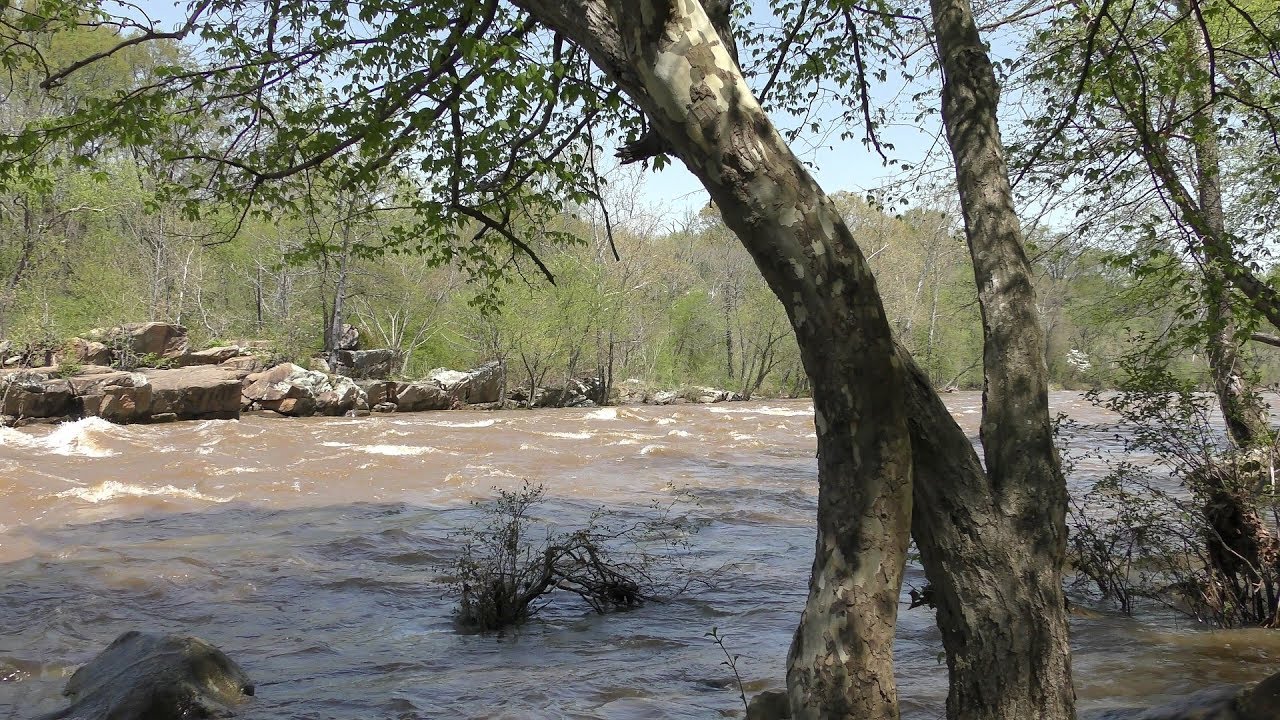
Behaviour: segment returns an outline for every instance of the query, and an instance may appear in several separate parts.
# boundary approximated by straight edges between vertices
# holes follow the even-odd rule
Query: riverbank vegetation
[[[248,213],[229,202],[202,201],[198,220],[189,215],[188,201],[165,190],[175,179],[162,157],[141,147],[94,147],[91,168],[83,147],[64,142],[40,149],[41,171],[6,186],[0,204],[0,338],[23,346],[53,345],[90,329],[146,319],[187,325],[197,346],[254,337],[271,340],[280,356],[300,362],[334,344],[334,328],[349,322],[362,330],[366,345],[400,350],[402,376],[418,377],[435,367],[470,367],[491,359],[506,359],[513,375],[561,380],[588,374],[643,378],[660,385],[702,384],[753,394],[808,394],[808,383],[787,318],[747,253],[712,208],[677,215],[653,201],[641,169],[616,166],[604,173],[599,201],[572,204],[530,235],[539,258],[557,282],[550,286],[529,259],[507,253],[499,260],[504,272],[480,277],[398,235],[411,208],[387,209],[395,194],[360,197],[325,184],[308,182],[292,213]],[[1116,387],[1123,379],[1121,358],[1144,347],[1143,342],[1183,332],[1188,304],[1201,291],[1192,271],[1162,254],[1160,272],[1132,272],[1134,247],[1106,239],[1115,228],[1096,225],[1034,232],[1028,239],[1052,384],[1066,388]],[[942,192],[900,213],[848,192],[833,196],[840,213],[858,232],[896,334],[936,387],[980,388],[982,343],[980,318],[960,213]],[[184,58],[177,45],[161,43],[118,53],[83,79],[64,84],[56,100],[40,89],[37,68],[20,67],[6,96],[5,132],[136,87]],[[111,46],[114,36],[102,28],[69,28],[49,39],[46,60],[53,66]],[[1280,379],[1280,353],[1251,343],[1242,358],[1264,383]],[[1171,357],[1177,377],[1210,383],[1204,354],[1183,346]]]

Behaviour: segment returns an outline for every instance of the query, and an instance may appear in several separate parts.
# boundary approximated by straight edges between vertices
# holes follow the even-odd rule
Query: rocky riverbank
[[[389,379],[395,353],[385,349],[361,351],[351,348],[338,350],[329,360],[315,359],[311,368],[274,360],[265,343],[249,341],[191,351],[185,327],[163,323],[141,323],[91,331],[39,356],[3,353],[5,367],[0,368],[0,424],[16,426],[97,416],[119,424],[238,418],[242,412],[263,411],[289,417],[426,411],[482,407],[586,407],[602,404],[676,404],[686,402],[711,403],[746,399],[736,393],[716,388],[699,387],[683,390],[654,390],[639,380],[628,380],[608,389],[600,378],[572,379],[556,387],[514,388],[508,391],[504,364],[494,361],[468,371],[438,369],[419,380]]]

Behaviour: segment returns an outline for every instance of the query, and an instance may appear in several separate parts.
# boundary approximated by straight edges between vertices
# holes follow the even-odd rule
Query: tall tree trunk
[[[632,96],[670,147],[701,180],[787,310],[813,390],[819,452],[818,538],[809,597],[789,658],[788,684],[796,717],[877,719],[897,717],[891,650],[913,477],[917,502],[911,522],[940,601],[939,617],[955,688],[949,705],[952,718],[1070,718],[1072,703],[1061,586],[1063,486],[1036,412],[1044,410],[1043,392],[1035,393],[1037,365],[1008,367],[996,377],[1025,383],[1008,396],[997,387],[988,396],[998,418],[1019,422],[1031,416],[1030,451],[1043,454],[1028,464],[1012,457],[1014,444],[994,437],[989,455],[999,467],[988,477],[968,441],[907,354],[896,350],[869,270],[838,213],[787,148],[751,96],[735,64],[696,3],[607,0],[520,0],[516,3],[587,49],[599,67]],[[1038,327],[1025,339],[996,312],[988,325],[1016,353],[1024,340],[1039,348]]]
[[[898,717],[892,647],[911,508],[911,460],[902,387],[904,379],[872,275],[836,208],[795,158],[754,99],[730,53],[699,3],[653,0],[520,0],[519,4],[587,49],[598,65],[630,94],[674,151],[701,180],[787,310],[813,385],[819,456],[818,534],[808,600],[789,655],[788,685],[796,717],[872,720]]]
[[[1269,439],[1268,422],[1263,408],[1252,384],[1242,371],[1236,338],[1236,323],[1229,295],[1230,291],[1221,260],[1213,257],[1213,247],[1229,246],[1221,190],[1221,165],[1219,139],[1213,116],[1214,99],[1209,82],[1208,51],[1199,29],[1187,21],[1189,59],[1200,76],[1192,79],[1195,106],[1199,108],[1192,118],[1192,142],[1196,163],[1195,181],[1203,223],[1201,243],[1196,253],[1205,258],[1203,275],[1208,325],[1206,351],[1220,407],[1231,439],[1239,447],[1246,448]]]
[[[1073,718],[1074,700],[1062,576],[1065,557],[1067,492],[1054,445],[1047,395],[1047,371],[1030,266],[1024,251],[997,123],[999,86],[967,0],[930,0],[943,76],[942,115],[954,161],[966,233],[974,268],[984,332],[984,384],[981,435],[992,506],[989,519],[997,523],[983,532],[987,551],[1000,550],[1007,573],[984,582],[966,573],[965,556],[956,557],[957,568],[939,560],[950,548],[927,541],[920,544],[932,582],[975,582],[942,601],[938,612],[952,678],[947,710],[950,718],[1005,720]],[[963,614],[977,611],[984,614],[962,620]],[[983,595],[997,595],[984,603]]]

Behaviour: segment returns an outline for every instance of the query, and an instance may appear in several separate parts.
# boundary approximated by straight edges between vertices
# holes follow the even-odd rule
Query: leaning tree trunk
[[[1236,336],[1236,325],[1223,261],[1214,257],[1213,248],[1229,246],[1221,189],[1221,164],[1218,132],[1213,116],[1214,99],[1209,81],[1212,70],[1208,65],[1208,50],[1198,27],[1188,27],[1187,34],[1190,65],[1198,70],[1191,80],[1195,105],[1199,109],[1191,119],[1191,141],[1196,161],[1195,178],[1202,224],[1198,229],[1202,237],[1197,253],[1204,259],[1203,281],[1207,306],[1207,325],[1206,352],[1219,403],[1230,437],[1237,447],[1245,448],[1270,440],[1266,414],[1251,382],[1242,371]]]
[[[986,550],[999,550],[1005,570],[985,587],[964,568],[965,556],[955,558],[960,566],[928,568],[930,556],[935,561],[949,549],[928,541],[920,544],[932,582],[974,582],[943,601],[938,612],[952,676],[948,705],[949,717],[971,719],[1072,718],[1074,713],[1068,632],[1062,581],[1065,556],[1067,495],[1054,444],[1047,394],[1047,370],[1030,266],[1022,245],[1022,232],[1014,208],[997,120],[999,86],[967,0],[930,0],[943,76],[942,115],[954,161],[967,238],[973,262],[984,331],[984,382],[981,436],[989,482],[992,526],[982,531]],[[956,501],[937,497],[945,505]]]
[[[911,510],[911,451],[902,392],[903,373],[872,275],[836,208],[795,158],[754,99],[730,53],[699,3],[608,0],[561,2],[523,0],[518,3],[589,50],[597,64],[632,96],[670,147],[701,180],[787,310],[813,387],[819,454],[818,534],[808,600],[790,652],[788,684],[796,717],[872,720],[898,717],[892,661],[892,646]]]

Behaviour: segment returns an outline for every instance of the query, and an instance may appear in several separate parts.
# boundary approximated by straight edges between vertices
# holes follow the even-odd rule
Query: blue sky
[[[806,138],[793,144],[792,149],[811,169],[817,180],[828,193],[847,191],[861,195],[876,189],[898,172],[896,168],[886,167],[879,155],[866,147],[858,137],[841,141],[837,109],[815,113],[824,138]],[[708,198],[700,183],[678,160],[659,171],[647,173],[640,192],[644,202],[655,210],[680,216],[696,211],[707,204]],[[938,130],[936,113],[928,118],[924,127],[917,127],[911,122],[900,122],[881,131],[881,140],[895,146],[889,153],[894,159],[917,166],[934,143]],[[186,2],[176,3],[170,0],[140,2],[137,7],[165,26],[177,25],[185,16]],[[902,84],[892,79],[873,89],[873,100],[885,104],[905,95]],[[774,118],[781,127],[788,124],[786,118]],[[910,119],[915,113],[909,109],[903,113]]]

